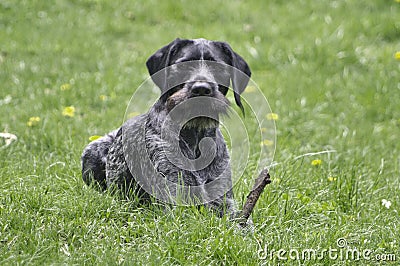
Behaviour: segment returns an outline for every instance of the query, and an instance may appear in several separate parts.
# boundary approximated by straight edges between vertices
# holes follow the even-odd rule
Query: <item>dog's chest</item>
[[[209,134],[196,135],[189,138],[187,135],[183,136],[173,135],[175,136],[167,136],[151,131],[146,136],[146,144],[151,161],[157,172],[166,177],[170,181],[177,182],[180,177],[186,185],[201,185],[209,182],[219,177],[229,167],[229,159],[225,143],[220,132],[216,132]]]

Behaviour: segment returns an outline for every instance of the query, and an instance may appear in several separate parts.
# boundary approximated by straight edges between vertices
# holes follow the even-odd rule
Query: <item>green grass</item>
[[[161,264],[217,264],[255,265],[281,262],[296,265],[299,261],[260,258],[260,249],[268,245],[268,249],[321,249],[337,248],[337,238],[345,238],[351,247],[374,250],[374,254],[394,254],[399,262],[400,158],[400,61],[394,59],[395,52],[400,50],[400,4],[395,1],[239,1],[208,1],[202,2],[170,1],[14,1],[0,0],[0,132],[14,133],[19,140],[0,150],[0,264]],[[129,203],[85,186],[80,175],[80,154],[90,135],[101,135],[119,126],[132,93],[148,75],[144,62],[156,49],[176,38],[203,38],[228,41],[235,50],[247,60],[253,71],[253,78],[268,99],[272,110],[280,116],[277,122],[277,147],[274,160],[279,164],[270,170],[274,182],[266,188],[254,212],[254,234],[241,234],[227,219],[219,219],[205,210],[178,207],[168,211],[156,207],[136,209]],[[321,260],[302,261],[307,265],[352,264],[356,261],[331,260],[326,256]],[[249,185],[239,184],[235,191],[240,205],[249,189]],[[61,115],[65,106],[75,106],[75,116],[70,118]],[[307,153],[335,149],[334,153],[297,157]],[[41,119],[35,126],[27,127],[27,121],[35,115]],[[383,198],[393,203],[388,210],[381,204]],[[313,159],[321,159],[322,165],[310,165]],[[61,90],[62,84],[70,84],[70,90]],[[378,262],[363,260],[363,264],[373,265]],[[103,102],[101,95],[108,96]]]

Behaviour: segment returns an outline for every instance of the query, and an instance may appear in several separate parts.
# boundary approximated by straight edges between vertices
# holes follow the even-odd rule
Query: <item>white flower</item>
[[[8,104],[12,101],[12,97],[9,95],[7,95],[4,99],[0,99],[0,106],[3,105]]]
[[[5,146],[6,146],[10,145],[13,141],[17,140],[17,136],[13,134],[9,133],[0,133],[0,138],[4,138],[5,142]]]
[[[387,208],[388,209],[389,209],[392,203],[389,201],[385,199],[381,199],[383,200],[381,201],[383,206]]]

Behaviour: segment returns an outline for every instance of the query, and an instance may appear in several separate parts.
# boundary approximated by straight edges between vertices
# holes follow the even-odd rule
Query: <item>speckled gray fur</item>
[[[231,174],[228,151],[222,135],[218,127],[218,117],[226,111],[228,104],[225,97],[229,83],[231,77],[234,90],[236,103],[241,107],[239,95],[247,84],[248,79],[243,82],[238,81],[232,76],[228,77],[228,84],[224,81],[215,81],[212,76],[206,77],[211,85],[212,92],[209,96],[219,100],[222,104],[211,105],[208,109],[218,114],[215,119],[196,118],[189,122],[178,132],[173,131],[174,125],[169,125],[167,119],[171,108],[193,97],[192,83],[188,82],[181,86],[175,86],[173,90],[166,89],[169,77],[158,78],[153,75],[165,67],[172,65],[179,59],[196,56],[198,60],[203,60],[206,55],[213,60],[227,64],[239,69],[249,77],[250,71],[247,65],[241,57],[232,51],[228,44],[203,40],[182,40],[178,39],[157,51],[146,63],[154,82],[160,87],[162,94],[159,100],[147,113],[133,118],[127,121],[118,129],[97,140],[90,143],[84,150],[82,156],[82,172],[83,180],[88,184],[96,184],[103,190],[112,188],[127,194],[132,193],[145,200],[149,200],[151,196],[145,186],[156,184],[155,193],[159,193],[162,199],[165,193],[176,197],[177,187],[170,184],[183,184],[187,186],[197,188],[188,194],[200,199],[205,205],[221,214],[234,212],[235,206],[232,190]],[[212,139],[215,144],[215,150],[207,149],[202,152],[215,152],[213,159],[205,168],[192,166],[199,170],[191,170],[177,163],[171,163],[171,158],[179,148],[184,157],[195,163],[200,154],[199,142],[206,137]]]

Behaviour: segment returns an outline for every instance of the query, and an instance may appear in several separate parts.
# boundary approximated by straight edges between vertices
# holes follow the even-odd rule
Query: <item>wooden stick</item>
[[[249,193],[247,197],[246,201],[241,212],[240,211],[237,217],[240,226],[245,227],[247,223],[247,221],[251,214],[256,204],[266,185],[271,183],[270,177],[268,169],[263,169],[256,180],[254,185],[252,189]]]

